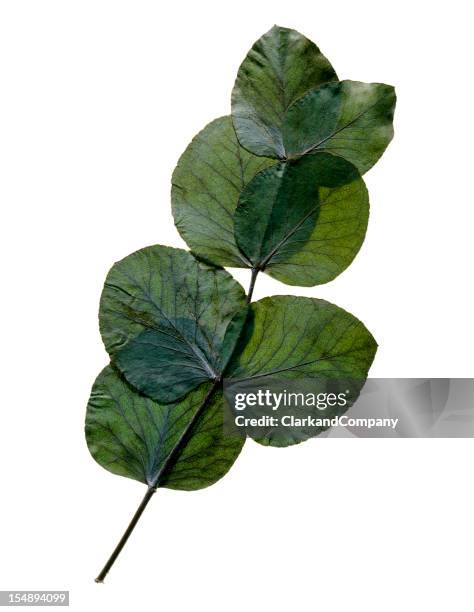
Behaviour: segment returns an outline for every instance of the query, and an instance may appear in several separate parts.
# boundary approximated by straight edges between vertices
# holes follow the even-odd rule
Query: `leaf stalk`
[[[254,289],[255,285],[256,279],[260,270],[259,268],[255,267],[256,268],[252,268],[251,274],[251,278],[249,287],[246,300],[248,305],[251,302]]]

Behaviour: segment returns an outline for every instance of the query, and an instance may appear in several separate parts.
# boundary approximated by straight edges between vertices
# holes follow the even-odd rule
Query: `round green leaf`
[[[324,83],[337,80],[337,75],[329,62],[314,43],[295,30],[275,26],[254,44],[240,67],[232,94],[232,116],[240,144],[257,155],[280,158],[286,157],[281,130],[284,123],[287,111],[291,104],[309,90]]]
[[[351,383],[351,399],[344,408],[336,409],[332,416],[343,413],[355,400],[365,381],[377,349],[376,341],[361,321],[346,311],[326,301],[306,297],[274,296],[251,304],[251,315],[227,369],[226,376],[228,386],[238,385],[241,392],[247,384],[253,392],[257,387],[265,389],[296,381],[302,386],[309,385],[313,382],[315,387],[325,381]],[[302,441],[308,437],[304,432],[281,428],[277,430],[270,429],[267,434],[256,438],[260,443],[278,446],[284,446]],[[317,435],[322,429],[311,434]]]
[[[186,251],[158,245],[145,248],[130,255],[114,265],[107,276],[101,298],[99,319],[102,338],[113,362],[133,386],[158,401],[166,403],[176,401],[204,382],[219,377],[238,337],[243,318],[239,312],[246,309],[245,294],[241,286],[224,270],[211,267],[199,262]]]
[[[87,444],[92,455],[99,464],[112,473],[135,479],[148,485],[183,490],[194,490],[209,486],[226,474],[238,456],[245,441],[243,437],[224,434],[222,391],[217,391],[194,423],[186,444],[173,460],[163,469],[165,463],[202,403],[210,385],[208,384],[191,393],[179,403],[162,405],[138,393],[127,384],[114,369],[108,366],[100,373],[93,386],[87,409],[85,429]]]
[[[324,85],[308,93],[294,103],[288,111],[283,129],[285,152],[289,158],[323,150],[341,156],[355,165],[362,175],[373,166],[383,153],[393,137],[393,118],[396,99],[394,87],[378,83],[364,83],[352,81],[342,81]]]
[[[195,137],[182,155],[173,174],[172,181],[172,210],[177,229],[192,251],[201,258],[219,266],[247,267],[248,263],[235,244],[233,226],[233,215],[242,189],[257,173],[275,162],[269,159],[251,154],[239,145],[230,117],[222,117],[210,123]]]
[[[255,268],[260,269],[279,280],[291,285],[312,286],[330,281],[347,268],[354,258],[363,243],[368,222],[369,204],[367,190],[355,167],[341,157],[320,153],[277,165],[260,172],[243,191],[235,215],[235,231],[237,244]]]

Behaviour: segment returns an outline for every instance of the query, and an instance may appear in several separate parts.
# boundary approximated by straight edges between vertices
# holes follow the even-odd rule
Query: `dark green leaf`
[[[288,108],[301,96],[311,89],[324,83],[337,80],[337,74],[315,44],[295,30],[275,26],[254,44],[239,69],[232,95],[232,114],[239,141],[247,149],[258,155],[281,158],[286,156],[281,132]]]
[[[322,153],[275,165],[259,173],[242,193],[235,216],[236,241],[242,251],[255,267],[288,284],[310,286],[327,282],[342,272],[352,261],[364,240],[368,218],[369,205],[367,192],[363,182],[354,166],[340,157]]]
[[[182,237],[197,256],[214,264],[224,266],[247,267],[248,263],[234,242],[233,216],[241,191],[256,173],[274,163],[273,160],[251,154],[239,145],[230,117],[222,117],[210,123],[194,138],[181,157],[173,174],[172,183],[172,209],[176,226]]]
[[[218,390],[196,419],[186,443],[173,461],[169,462],[164,470],[165,463],[204,400],[210,384],[204,385],[177,404],[160,404],[136,392],[109,366],[103,370],[94,383],[87,409],[86,422],[86,438],[90,452],[97,462],[112,473],[135,479],[148,485],[187,490],[195,490],[211,485],[226,474],[239,454],[244,442],[244,437],[224,434],[222,393]]]
[[[104,343],[113,361],[131,384],[157,401],[166,403],[176,401],[203,382],[218,377],[230,354],[240,331],[234,327],[244,324],[242,317],[234,319],[229,336],[224,340],[233,317],[245,307],[245,295],[241,286],[224,270],[213,268],[199,262],[186,251],[157,245],[140,250],[115,264],[107,276],[100,304],[100,327]]]
[[[393,86],[377,83],[364,83],[351,81],[326,84],[308,93],[297,101],[288,111],[283,131],[286,156],[293,157],[324,150],[344,158],[356,166],[362,175],[373,166],[385,150],[393,136],[393,117],[396,99]]]
[[[363,324],[351,314],[336,306],[323,300],[301,297],[277,296],[263,299],[251,305],[251,315],[226,372],[227,383],[241,386],[247,383],[254,390],[256,384],[265,389],[276,382],[297,381],[302,385],[314,382],[316,387],[323,381],[352,381],[359,391],[365,381],[376,352],[377,345],[373,337]],[[256,440],[265,444],[284,446],[306,439],[294,435],[291,429],[286,432],[282,428]],[[351,401],[339,413],[344,412],[351,405]],[[357,393],[352,393],[352,400],[356,399]]]

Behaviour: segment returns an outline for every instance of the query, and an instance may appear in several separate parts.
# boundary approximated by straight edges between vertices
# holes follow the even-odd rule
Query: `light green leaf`
[[[286,378],[303,377],[319,377],[324,374],[332,376],[349,375],[356,377],[365,377],[373,360],[377,345],[371,334],[359,320],[341,308],[323,300],[312,298],[292,296],[275,296],[265,298],[251,304],[249,322],[241,336],[234,354],[229,364],[226,375],[234,379],[263,378],[283,372]]]
[[[235,230],[237,244],[253,266],[290,285],[311,286],[331,281],[350,264],[363,243],[367,227],[369,207],[368,194],[363,182],[354,166],[340,157],[322,153],[276,165],[261,172],[254,178],[242,193],[235,215]]]
[[[340,156],[351,162],[363,174],[375,164],[385,150],[393,136],[393,117],[396,99],[394,88],[388,85],[377,83],[364,83],[352,81],[344,81],[325,85],[311,91],[294,103],[288,111],[283,129],[285,152],[288,157],[294,157],[310,153],[317,153],[323,150]]]
[[[315,44],[295,30],[275,26],[254,44],[240,67],[232,94],[232,115],[235,127],[240,143],[248,150],[258,155],[281,158],[286,157],[282,135],[282,129],[288,108],[300,97],[308,91],[321,84],[337,80],[337,75],[329,62]]]
[[[241,451],[245,438],[224,433],[222,392],[218,390],[192,424],[192,422],[208,391],[210,383],[189,394],[179,403],[162,405],[136,392],[118,374],[114,369],[108,366],[100,373],[93,386],[87,409],[85,430],[88,447],[95,460],[106,469],[115,474],[132,478],[153,487],[165,487],[174,489],[193,490],[209,486],[226,474]],[[183,433],[191,425],[186,441],[169,460]]]
[[[227,386],[237,385],[240,392],[247,384],[253,392],[257,386],[264,390],[277,383],[279,387],[286,382],[298,381],[300,386],[314,383],[314,392],[322,382],[342,383],[351,382],[351,395],[345,407],[333,410],[332,416],[343,413],[355,400],[365,381],[376,352],[377,345],[373,337],[363,324],[351,314],[327,301],[303,297],[277,296],[263,299],[251,305],[251,315],[226,372]],[[265,435],[254,436],[260,443],[281,446],[305,440],[308,435],[291,429],[280,428],[276,430],[270,429]],[[320,433],[322,429],[312,433]]]
[[[194,138],[181,157],[173,174],[172,181],[172,209],[177,229],[192,251],[199,257],[216,265],[238,267],[247,267],[248,263],[235,244],[233,226],[233,215],[242,189],[257,173],[276,161],[251,154],[239,145],[230,117],[222,117],[210,123]]]
[[[186,251],[157,245],[140,250],[115,264],[108,274],[101,299],[99,319],[102,338],[113,362],[131,384],[145,394],[163,403],[176,401],[204,382],[218,378],[237,340],[243,321],[240,311],[245,308],[245,295],[241,286],[225,270],[213,268],[199,262]]]

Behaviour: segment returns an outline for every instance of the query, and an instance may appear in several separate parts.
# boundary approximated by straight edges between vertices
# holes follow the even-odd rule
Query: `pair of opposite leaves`
[[[86,434],[90,451],[97,461],[112,472],[137,479],[152,487],[157,485],[190,490],[210,485],[226,473],[238,455],[244,443],[244,437],[224,431],[223,393],[221,387],[215,390],[205,410],[193,421],[196,414],[216,380],[222,377],[241,384],[266,381],[280,374],[287,381],[298,379],[346,379],[364,382],[376,351],[376,341],[360,321],[340,308],[322,300],[289,296],[266,298],[247,306],[244,290],[228,272],[200,262],[186,251],[162,246],[144,248],[116,263],[107,276],[100,303],[100,327],[103,340],[113,365],[105,368],[94,384],[87,411]],[[305,439],[289,431],[283,435],[279,431],[256,440],[263,443],[284,446]],[[191,422],[194,432],[171,467],[166,461]]]
[[[180,159],[173,175],[172,204],[176,227],[194,254],[213,265],[257,268],[290,285],[311,286],[328,282],[342,272],[352,261],[363,243],[368,223],[369,203],[367,190],[360,176],[376,163],[393,136],[394,88],[385,84],[338,81],[332,66],[313,43],[297,32],[275,26],[255,43],[239,69],[232,96],[232,117],[223,117],[212,122],[195,137]]]
[[[112,362],[95,381],[88,408],[85,433],[93,457],[110,471],[140,480],[152,486],[192,489],[210,485],[227,472],[242,448],[244,439],[223,434],[222,390],[214,392],[205,411],[193,420],[214,382],[224,376],[237,381],[260,379],[284,372],[285,379],[333,377],[365,380],[377,345],[363,324],[344,310],[321,300],[283,296],[267,298],[251,305],[248,314],[243,290],[227,272],[201,263],[184,251],[158,246],[141,250],[117,263],[108,275],[101,301],[100,320],[101,332]],[[181,158],[173,176],[173,211],[178,229],[196,255],[212,264],[258,268],[290,284],[313,285],[329,281],[349,265],[364,239],[368,216],[368,194],[359,175],[375,163],[391,139],[394,95],[390,86],[335,81],[335,72],[313,43],[294,31],[275,27],[255,44],[240,67],[233,95],[233,118],[216,119],[196,137]],[[170,467],[166,461],[191,423],[194,432]],[[299,440],[288,434],[257,440],[266,444],[287,445]]]

